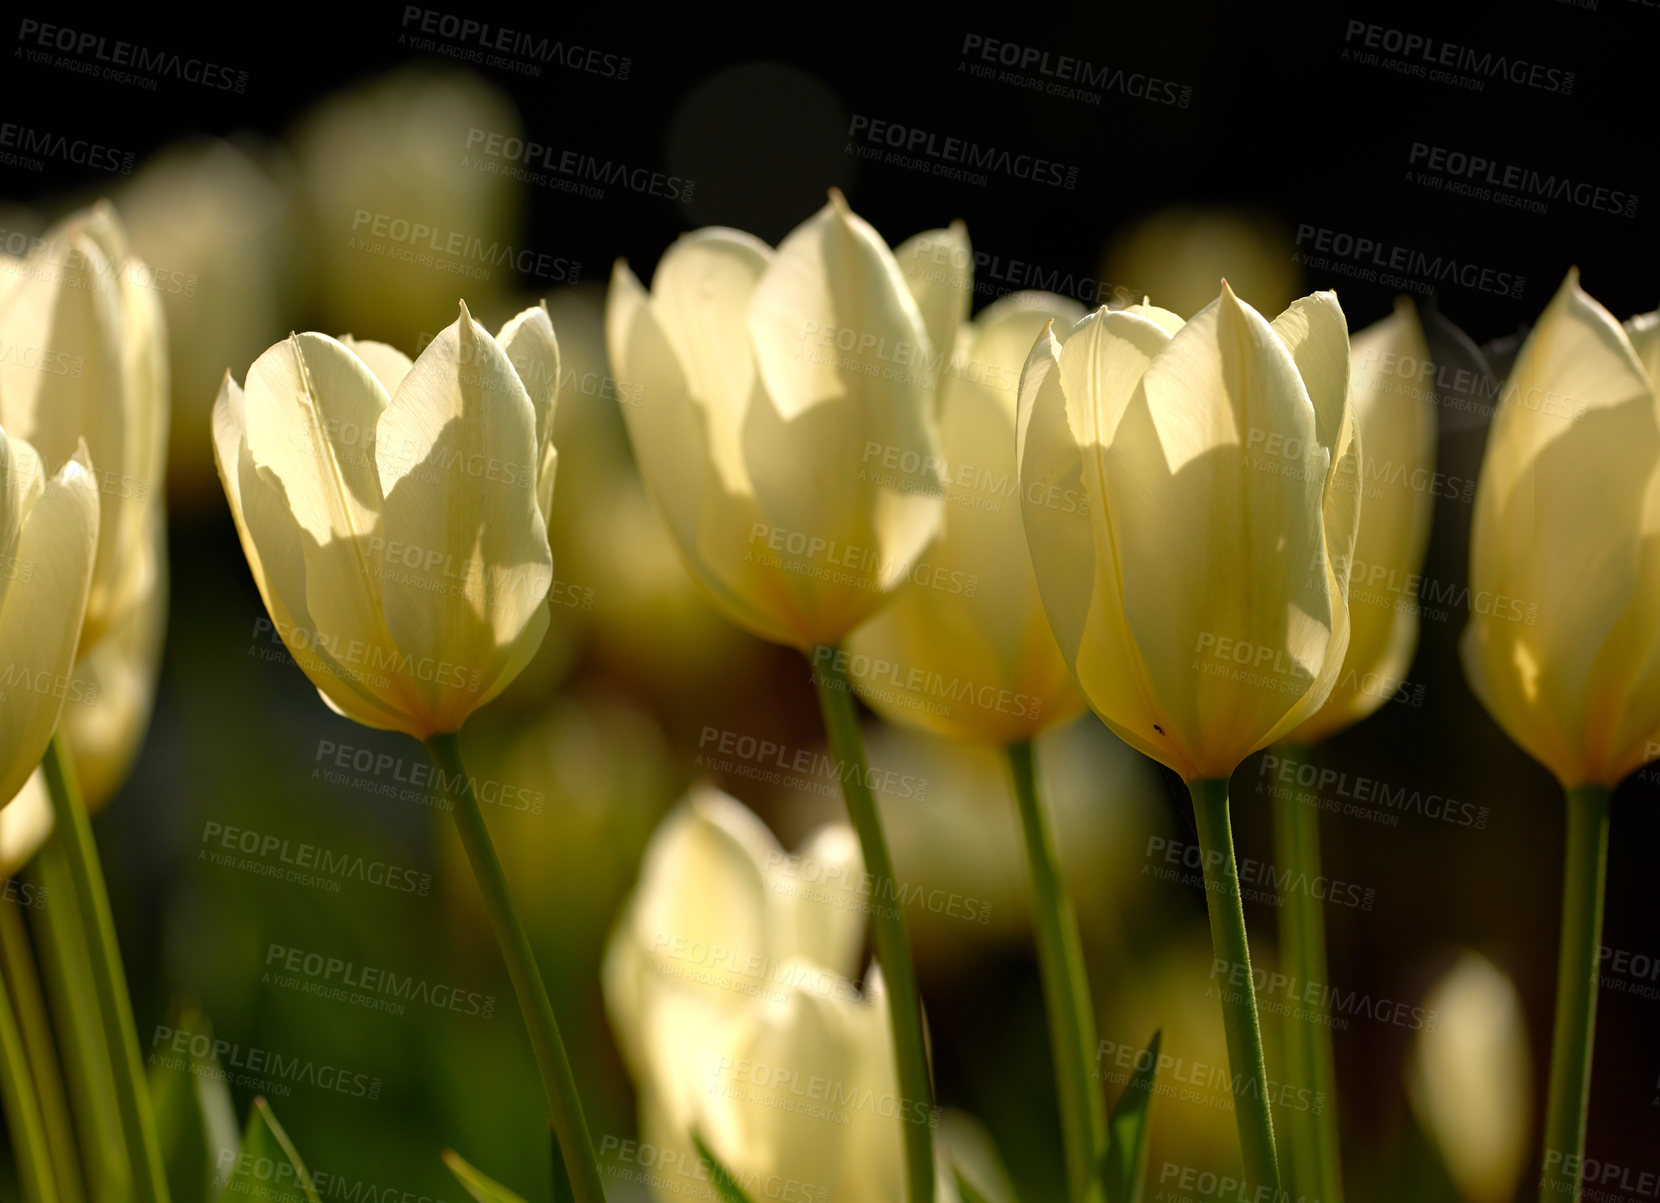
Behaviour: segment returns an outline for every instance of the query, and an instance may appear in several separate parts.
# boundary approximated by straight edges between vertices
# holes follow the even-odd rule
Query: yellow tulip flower
[[[0,805],[11,802],[42,760],[73,684],[72,674],[92,580],[99,533],[99,495],[83,442],[55,475],[48,477],[42,457],[24,440],[0,429]]]
[[[1077,715],[1084,702],[1049,628],[1026,546],[1015,458],[1016,404],[1020,371],[1033,344],[1051,319],[1068,331],[1084,314],[1076,303],[1043,293],[1022,293],[1000,300],[959,332],[956,359],[942,381],[939,416],[946,504],[942,530],[892,602],[848,638],[845,660],[859,694],[883,717],[942,735],[1001,747],[1034,737],[1039,731]]]
[[[1317,293],[1295,302],[1271,324],[1224,285],[1219,298],[1188,322],[1149,304],[1085,317],[1063,345],[1050,331],[1035,346],[1022,375],[1019,424],[1020,490],[1033,565],[1052,628],[1091,705],[1122,739],[1191,780],[1226,778],[1244,757],[1293,730],[1321,706],[1335,683],[1349,639],[1348,574],[1357,525],[1359,444],[1348,395],[1349,349],[1345,320],[1333,293]]]
[[[1432,360],[1412,302],[1402,297],[1391,314],[1351,338],[1351,399],[1365,456],[1365,472],[1359,480],[1361,510],[1350,575],[1362,587],[1370,580],[1413,578],[1419,572],[1427,546],[1436,493],[1432,485],[1437,445],[1433,387],[1423,382]],[[1326,704],[1288,737],[1290,742],[1310,746],[1374,713],[1401,688],[1416,649],[1420,621],[1415,605],[1397,605],[1392,591],[1350,598],[1351,635],[1343,666]]]
[[[1532,1058],[1522,1002],[1513,983],[1499,968],[1477,953],[1467,951],[1425,999],[1424,1008],[1438,1021],[1423,1028],[1416,1037],[1408,1070],[1409,1097],[1415,1117],[1437,1148],[1463,1199],[1476,1203],[1507,1203],[1515,1198],[1529,1152],[1532,1135]]]
[[[52,471],[69,461],[84,438],[100,499],[99,549],[80,640],[83,655],[143,599],[153,577],[142,562],[153,553],[156,509],[161,505],[169,413],[164,321],[154,276],[128,249],[125,233],[109,204],[101,203],[51,229],[24,257],[0,261],[0,344],[14,350],[0,357],[0,423],[16,436],[28,440]]]
[[[726,617],[765,639],[803,649],[837,644],[903,585],[938,527],[942,505],[934,405],[937,378],[968,297],[966,277],[949,254],[931,271],[918,247],[960,239],[960,231],[918,236],[899,256],[835,192],[830,203],[774,249],[740,231],[709,227],[684,237],[665,253],[649,291],[619,262],[608,299],[607,338],[613,371],[637,403],[623,407],[640,470],[694,578]]]
[[[868,893],[857,840],[843,823],[822,828],[788,855],[761,821],[738,801],[713,789],[700,789],[665,819],[648,845],[637,886],[610,940],[604,974],[607,1008],[639,1093],[642,1141],[695,1166],[691,1134],[697,1130],[745,1190],[759,1198],[771,1183],[795,1182],[802,1197],[894,1201],[904,1198],[903,1122],[932,1123],[931,1107],[899,1097],[892,1043],[883,1014],[881,974],[873,966],[862,990],[853,982],[862,943],[864,907],[886,905]],[[778,1107],[777,1098],[793,1089],[801,1093],[803,1107]]]
[[[216,460],[246,556],[273,623],[293,656],[332,708],[366,726],[403,731],[421,739],[456,731],[470,714],[505,688],[536,651],[549,620],[545,599],[552,575],[544,512],[551,495],[555,457],[550,435],[558,376],[555,333],[543,308],[528,309],[508,322],[494,339],[461,307],[460,316],[412,362],[391,346],[306,332],[272,346],[249,370],[245,393],[227,374],[213,413]]]
[[[1611,788],[1635,768],[1660,754],[1660,503],[1660,397],[1660,313],[1644,314],[1622,325],[1581,288],[1572,270],[1520,351],[1495,413],[1476,493],[1471,540],[1471,617],[1461,647],[1466,676],[1478,697],[1508,735],[1570,788],[1591,784]]]

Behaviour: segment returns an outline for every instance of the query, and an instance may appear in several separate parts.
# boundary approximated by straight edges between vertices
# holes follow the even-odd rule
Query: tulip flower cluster
[[[1286,1022],[1277,1046],[1264,1043],[1230,810],[1230,776],[1264,748],[1293,769],[1400,691],[1419,648],[1417,610],[1371,594],[1369,580],[1419,573],[1430,538],[1437,437],[1428,340],[1411,303],[1353,335],[1335,292],[1313,292],[1269,319],[1227,284],[1187,318],[1146,299],[1093,311],[1050,293],[1016,292],[972,314],[974,255],[962,222],[891,245],[837,193],[775,248],[737,229],[701,228],[667,248],[647,285],[619,261],[604,305],[603,334],[641,482],[606,495],[652,502],[692,584],[731,625],[806,657],[846,813],[788,852],[745,804],[701,781],[659,825],[603,955],[604,1006],[636,1091],[641,1139],[734,1198],[787,1197],[917,1203],[979,1198],[962,1138],[946,1136],[901,875],[873,787],[858,699],[880,720],[1000,755],[1025,862],[1070,1201],[1144,1198],[1160,1033],[1117,1098],[1102,1091],[1093,989],[1044,787],[1036,741],[1090,709],[1118,739],[1186,784],[1201,855],[1214,975],[1245,987],[1218,993],[1246,1193],[1341,1200],[1335,1069],[1325,1000]],[[24,1197],[167,1200],[173,1179],[150,1098],[89,819],[127,777],[152,709],[167,600],[164,488],[169,422],[166,320],[112,207],[100,203],[1,264],[0,455],[0,857],[8,874],[30,861],[65,893],[34,935],[90,1020],[66,1036],[37,1023],[31,953],[0,921],[0,1095]],[[332,713],[423,741],[523,1014],[570,1193],[582,1203],[606,1197],[577,1075],[459,744],[460,729],[526,671],[553,623],[556,440],[561,345],[547,304],[529,305],[491,334],[461,301],[458,316],[416,355],[352,334],[290,333],[221,384],[211,410],[212,449],[228,509],[269,622]],[[1555,775],[1567,793],[1567,866],[1545,1144],[1545,1187],[1576,1198],[1585,1143],[1611,793],[1660,749],[1660,313],[1618,322],[1570,274],[1524,344],[1500,395],[1473,503],[1471,591],[1526,600],[1537,622],[1478,607],[1462,635],[1463,673],[1498,727]],[[1417,1041],[1407,1087],[1417,1118],[1468,1198],[1511,1198],[1528,1148],[1528,1046],[1517,992],[1499,967],[1471,952],[1435,990],[1446,1024]],[[1277,970],[1297,982],[1327,980],[1320,901],[1286,895],[1279,917]],[[1276,795],[1271,816],[1281,869],[1320,876],[1316,809]],[[299,1156],[261,1105],[239,1150]],[[335,299],[395,308],[384,273],[365,284],[347,270]],[[103,1047],[67,1058],[68,1090],[43,1048],[94,1031]],[[1277,1120],[1271,1081],[1326,1103]],[[333,123],[309,131],[308,156],[326,165],[341,157]],[[451,1166],[479,1199],[515,1197],[451,1155]]]

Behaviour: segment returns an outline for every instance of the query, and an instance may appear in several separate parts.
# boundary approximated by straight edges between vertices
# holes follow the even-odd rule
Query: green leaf
[[[1107,1121],[1107,1146],[1102,1158],[1101,1175],[1107,1203],[1141,1203],[1151,1130],[1150,1107],[1159,1054],[1162,1032],[1155,1031],[1141,1064],[1125,1086]]]
[[[694,1131],[692,1135],[693,1143],[717,1193],[723,1203],[752,1203],[738,1184],[735,1178],[717,1158],[702,1137],[701,1133]]]
[[[498,1183],[473,1167],[453,1150],[444,1150],[443,1160],[451,1172],[478,1203],[525,1203],[521,1196]]]
[[[240,1144],[231,1097],[213,1050],[211,1027],[203,1014],[186,1003],[174,1021],[174,1031],[188,1035],[182,1069],[169,1049],[151,1062],[147,1082],[170,1194],[175,1203],[209,1203],[214,1197],[214,1185],[221,1161],[229,1167]],[[192,1050],[205,1047],[205,1053],[198,1055]]]
[[[310,1175],[288,1136],[263,1098],[254,1099],[240,1148],[220,1196],[222,1203],[243,1199],[277,1200],[281,1203],[321,1203]]]

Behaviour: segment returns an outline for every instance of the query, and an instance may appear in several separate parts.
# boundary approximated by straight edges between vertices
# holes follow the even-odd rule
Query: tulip
[[[1016,407],[1020,369],[1033,343],[1052,320],[1069,330],[1084,314],[1076,303],[1042,293],[1022,293],[1000,300],[958,332],[956,354],[940,388],[939,417],[947,506],[940,533],[896,597],[848,640],[848,666],[856,688],[873,709],[891,720],[954,738],[993,745],[1008,754],[1028,859],[1072,1196],[1082,1198],[1101,1158],[1105,1118],[1100,1095],[1090,1080],[1095,1056],[1094,1022],[1075,915],[1061,883],[1052,837],[1038,793],[1032,740],[1042,729],[1076,716],[1084,702],[1051,633],[1026,548],[1015,459]]]
[[[38,798],[20,798],[18,793],[52,745],[74,663],[95,570],[100,518],[98,493],[83,441],[55,475],[48,475],[42,456],[20,436],[0,428],[0,679],[0,850],[8,874],[43,840],[53,817],[50,805],[42,812]],[[0,992],[0,1084],[13,1156],[26,1197],[52,1197],[53,1153],[27,1066],[19,1029],[8,997],[20,988],[18,964],[6,969],[10,985]]]
[[[445,790],[528,1026],[567,1171],[581,1203],[605,1197],[577,1090],[548,996],[462,759],[456,733],[469,716],[503,690],[534,655],[549,622],[546,598],[553,572],[546,528],[556,457],[550,434],[559,379],[557,341],[545,309],[531,308],[511,319],[493,339],[461,305],[460,316],[413,360],[384,343],[306,333],[277,344],[251,365],[245,393],[227,374],[214,408],[214,442],[220,475],[255,582],[288,649],[331,709],[366,726],[402,731],[424,741]]]
[[[54,470],[88,449],[99,508],[98,544],[74,669],[61,685],[73,706],[22,803],[38,809],[33,791],[44,790],[52,815],[54,871],[75,893],[81,926],[52,924],[53,937],[76,947],[67,954],[83,958],[93,979],[99,1023],[114,1072],[113,1085],[139,1200],[157,1199],[166,1190],[154,1125],[143,1088],[136,1036],[107,893],[76,770],[92,773],[99,803],[118,787],[147,724],[165,617],[163,483],[169,422],[166,336],[157,276],[130,250],[124,229],[108,202],[101,202],[50,229],[24,256],[0,266],[14,280],[0,290],[0,337],[17,352],[0,358],[0,422],[33,441],[47,470]],[[107,706],[98,699],[105,683],[119,688]]]
[[[853,983],[862,941],[862,908],[877,901],[858,891],[864,869],[853,832],[842,824],[821,828],[791,856],[748,809],[717,790],[697,789],[663,821],[647,847],[638,883],[611,937],[603,971],[607,1009],[639,1096],[642,1141],[695,1162],[693,1134],[700,1136],[751,1197],[761,1197],[766,1182],[787,1179],[817,1198],[895,1201],[903,1197],[905,1179],[901,1127],[931,1120],[931,1108],[900,1095],[890,1035],[883,1019],[881,974],[873,967],[862,991]],[[781,1077],[824,1084],[823,1113],[768,1104]]]
[[[1127,742],[1180,774],[1192,792],[1206,868],[1207,899],[1217,959],[1242,967],[1249,964],[1228,816],[1226,779],[1244,757],[1292,731],[1322,706],[1337,678],[1349,640],[1348,573],[1357,526],[1359,444],[1348,394],[1349,350],[1346,323],[1333,293],[1318,293],[1296,302],[1270,324],[1223,283],[1220,298],[1187,322],[1150,304],[1087,316],[1062,345],[1050,331],[1037,341],[1022,375],[1019,420],[1019,483],[1033,566],[1056,639],[1095,711]],[[1233,1070],[1255,1083],[1236,1111],[1248,1177],[1258,1189],[1279,1187],[1254,996],[1240,991],[1223,1006]]]
[[[1365,449],[1365,473],[1354,482],[1363,503],[1352,555],[1352,574],[1416,577],[1427,548],[1435,494],[1426,484],[1435,469],[1436,429],[1433,393],[1421,383],[1432,360],[1412,302],[1402,297],[1393,314],[1351,337],[1351,396],[1361,444]],[[1396,693],[1410,666],[1416,647],[1420,619],[1416,607],[1365,598],[1350,601],[1350,640],[1341,671],[1323,707],[1287,737],[1290,743],[1310,746],[1372,714]]]
[[[640,471],[694,579],[722,614],[763,639],[808,651],[850,813],[872,876],[891,887],[895,874],[865,777],[863,746],[839,644],[909,580],[943,517],[934,395],[971,295],[971,259],[963,227],[921,234],[895,251],[832,190],[830,203],[773,249],[743,232],[710,227],[684,237],[665,254],[648,293],[622,262],[614,272],[607,314],[609,358],[622,387],[639,401],[624,410]],[[905,1095],[931,1098],[920,1004],[905,923],[897,908],[882,908],[874,924]],[[905,1126],[911,1203],[934,1198],[932,1136],[925,1125]]]
[[[960,228],[918,235],[894,252],[834,194],[832,202],[774,251],[738,230],[707,229],[683,238],[666,253],[649,294],[619,262],[606,317],[612,367],[629,402],[623,410],[643,476],[694,579],[723,614],[759,637],[807,650],[839,643],[903,585],[942,517],[933,395],[969,298],[966,240]],[[840,467],[852,461],[867,466],[855,476]]]
[[[1485,957],[1467,951],[1430,993],[1423,1006],[1438,1021],[1417,1033],[1408,1072],[1409,1097],[1415,1116],[1438,1150],[1462,1197],[1472,1203],[1507,1203],[1515,1198],[1529,1149],[1532,1083],[1530,1047],[1522,1002],[1512,981]]]
[[[1393,314],[1351,337],[1350,393],[1365,459],[1365,475],[1344,484],[1357,488],[1362,504],[1350,571],[1358,579],[1416,579],[1426,550],[1435,493],[1426,483],[1434,470],[1436,430],[1433,396],[1421,383],[1431,359],[1413,303],[1402,297]],[[1397,604],[1388,592],[1380,599],[1370,594],[1350,598],[1351,631],[1342,669],[1325,704],[1283,741],[1277,755],[1286,763],[1303,762],[1314,744],[1373,713],[1400,690],[1415,652],[1419,623],[1416,607]],[[1338,1203],[1342,1198],[1338,1154],[1338,1121],[1330,1023],[1323,997],[1310,1002],[1307,1015],[1285,1016],[1286,1083],[1308,1088],[1328,1101],[1323,1110],[1294,1112],[1286,1118],[1284,1171],[1287,1191]],[[1288,892],[1279,911],[1280,955],[1284,972],[1304,981],[1327,981],[1322,903],[1305,893]],[[1273,799],[1276,855],[1281,869],[1309,881],[1321,876],[1317,810],[1283,792]]]
[[[690,572],[721,612],[759,637],[805,650],[838,644],[901,587],[943,516],[933,392],[939,361],[921,310],[886,243],[837,196],[774,251],[745,233],[711,227],[684,237],[663,256],[649,294],[622,262],[613,274],[606,334],[614,372],[640,403],[624,409],[642,477],[668,522]]]
[[[554,332],[542,309],[525,310],[493,337],[462,312],[414,361],[388,345],[306,333],[276,344],[252,364],[245,393],[226,373],[214,411],[215,450],[221,478],[257,586],[290,653],[334,710],[366,726],[403,731],[421,740],[457,731],[468,716],[499,693],[534,654],[549,620],[545,599],[552,572],[541,499],[551,497],[554,455],[550,437],[556,367],[535,390],[526,390],[517,367],[557,356]]]
[[[1051,633],[1026,548],[1014,454],[1017,385],[1026,354],[1051,318],[1068,328],[1083,316],[1077,304],[1042,293],[1022,293],[998,301],[958,334],[958,356],[940,387],[939,418],[946,505],[940,532],[892,601],[847,639],[850,674],[861,697],[885,718],[953,738],[1001,747],[1025,741],[1081,712],[1084,702]],[[879,475],[888,471],[875,464],[866,470]]]
[[[82,654],[100,641],[111,624],[140,604],[154,577],[145,571],[144,558],[153,553],[153,508],[160,503],[168,422],[165,335],[159,298],[148,269],[128,250],[125,234],[111,207],[103,202],[50,230],[25,257],[0,261],[0,342],[15,351],[0,357],[0,425],[31,443],[52,471],[70,460],[84,438],[99,489],[100,513],[98,556],[81,634]]]
[[[1567,792],[1568,827],[1556,1012],[1546,1136],[1545,1183],[1578,1198],[1577,1169],[1584,1146],[1611,790],[1660,750],[1660,496],[1660,312],[1619,323],[1580,286],[1572,270],[1522,347],[1499,398],[1476,491],[1471,544],[1471,597],[1499,599],[1475,609],[1461,645],[1466,678],[1503,731],[1556,776]]]
[[[99,527],[99,496],[84,444],[52,476],[47,475],[41,454],[20,436],[0,428],[0,679],[0,798],[10,804],[43,758],[63,710],[93,577]]]

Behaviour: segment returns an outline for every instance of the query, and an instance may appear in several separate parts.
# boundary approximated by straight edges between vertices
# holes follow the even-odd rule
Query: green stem
[[[15,906],[0,903],[0,957],[35,1088],[47,1144],[51,1157],[58,1196],[65,1203],[79,1203],[83,1199],[76,1147],[53,1037],[24,921]]]
[[[43,1122],[15,1014],[8,982],[6,988],[0,990],[0,1099],[4,1106],[13,1157],[16,1163],[22,1199],[27,1203],[55,1203],[57,1198],[53,1177],[51,1155],[46,1142]]]
[[[907,927],[900,905],[894,870],[875,801],[868,785],[868,770],[851,687],[837,649],[822,646],[813,652],[813,672],[830,746],[837,759],[845,803],[860,844],[866,872],[870,874],[878,905],[872,906],[876,952],[885,985],[890,1024],[893,1032],[899,1088],[907,1117],[920,1108],[928,1122],[912,1120],[902,1123],[906,1160],[907,1196],[911,1203],[935,1203],[935,1171],[932,1142],[933,1096],[927,1057],[925,1026]]]
[[[1283,1015],[1285,1085],[1307,1093],[1314,1105],[1285,1112],[1282,1140],[1285,1151],[1283,1169],[1286,1193],[1332,1203],[1341,1203],[1342,1197],[1331,1020],[1327,998],[1326,934],[1321,903],[1309,889],[1292,889],[1282,894],[1279,918],[1279,969],[1308,1000]],[[1273,812],[1277,866],[1290,882],[1309,882],[1321,877],[1318,808],[1304,802],[1296,785],[1274,791]],[[1296,781],[1295,766],[1308,763],[1307,750],[1283,745],[1277,752],[1282,764],[1292,766],[1291,781]]]
[[[1229,819],[1227,779],[1204,779],[1188,782],[1197,822],[1213,948],[1214,967],[1225,970],[1219,987],[1233,1087],[1236,1120],[1248,1186],[1267,1197],[1277,1197],[1279,1178],[1264,1058],[1238,875]]]
[[[1542,1198],[1566,1197],[1571,1202],[1580,1199],[1580,1177],[1587,1125],[1610,812],[1610,790],[1596,785],[1583,785],[1567,790],[1567,841],[1557,979],[1557,992],[1548,1101]]]
[[[522,1011],[548,1100],[553,1124],[578,1203],[602,1203],[605,1197],[600,1172],[575,1081],[551,1003],[526,932],[511,899],[506,878],[460,754],[458,737],[452,733],[435,735],[425,741],[430,758],[446,781],[445,792],[454,801],[453,815]]]
[[[41,965],[61,1047],[89,1195],[97,1203],[113,1203],[130,1196],[130,1177],[125,1141],[115,1100],[114,1082],[96,1004],[91,965],[62,840],[54,833],[36,856],[31,871],[44,904],[32,912]]]
[[[1010,746],[1007,752],[1022,829],[1032,893],[1034,925],[1056,1076],[1071,1200],[1083,1200],[1095,1178],[1105,1143],[1105,1109],[1091,1072],[1097,1050],[1094,1014],[1076,914],[1061,882],[1054,841],[1039,793],[1034,748],[1028,740]]]
[[[54,811],[54,838],[62,839],[73,890],[83,922],[83,937],[90,946],[92,975],[115,1086],[116,1099],[129,1152],[134,1161],[133,1196],[137,1203],[166,1203],[169,1197],[154,1119],[149,1106],[133,1017],[107,892],[91,828],[61,734],[53,737],[42,767]]]

